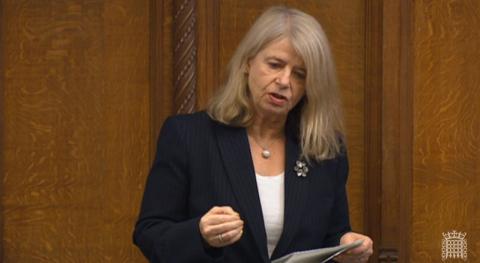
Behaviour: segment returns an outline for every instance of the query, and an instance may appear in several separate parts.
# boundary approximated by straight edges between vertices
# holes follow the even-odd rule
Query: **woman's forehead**
[[[261,55],[264,58],[269,58],[282,60],[282,61],[294,64],[296,66],[300,67],[304,67],[304,62],[302,58],[296,51],[293,45],[290,40],[291,39],[285,38],[280,39],[272,41],[265,46],[257,55]]]

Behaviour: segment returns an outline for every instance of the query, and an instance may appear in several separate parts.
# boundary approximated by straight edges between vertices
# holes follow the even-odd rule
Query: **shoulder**
[[[164,134],[173,134],[172,136],[178,138],[175,140],[188,143],[192,143],[199,140],[212,140],[219,123],[212,119],[210,117],[206,112],[202,111],[189,114],[181,114],[168,117],[164,122],[160,134],[161,137]]]
[[[213,119],[204,111],[200,111],[194,113],[188,114],[184,114],[174,115],[167,118],[164,123],[162,127],[169,126],[174,126],[178,129],[183,130],[187,130],[196,133],[207,130],[211,131],[216,130],[238,130],[243,128],[241,127],[233,126],[225,124]]]
[[[206,122],[213,121],[212,120],[205,111],[200,111],[198,112],[186,114],[181,114],[169,116],[165,121],[165,123],[171,122],[180,124],[185,125],[199,125]]]
[[[169,129],[184,130],[189,131],[193,129],[204,129],[212,125],[214,121],[210,118],[206,112],[202,111],[189,114],[184,114],[174,115],[169,117],[164,121],[162,129]]]

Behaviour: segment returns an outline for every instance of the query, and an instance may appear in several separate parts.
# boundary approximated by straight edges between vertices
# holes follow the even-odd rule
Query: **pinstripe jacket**
[[[134,230],[134,242],[151,262],[269,262],[264,224],[246,130],[241,128],[227,126],[214,121],[204,112],[170,117],[164,123],[158,141],[156,157],[146,183],[140,214]],[[337,245],[341,236],[350,229],[345,186],[348,172],[348,162],[345,153],[333,159],[310,164],[309,171],[306,177],[298,177],[294,170],[295,164],[299,157],[299,146],[295,134],[287,129],[286,134],[285,193],[284,229],[279,241],[272,255],[273,260],[291,252]],[[241,239],[236,243],[224,248],[210,248],[203,240],[199,231],[199,220],[212,206],[228,206],[239,213],[244,222],[244,233]]]

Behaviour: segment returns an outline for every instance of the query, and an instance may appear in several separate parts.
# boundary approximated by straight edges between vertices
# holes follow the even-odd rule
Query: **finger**
[[[345,253],[340,255],[335,258],[336,261],[341,262],[346,262],[344,263],[351,262],[367,262],[373,251],[372,247],[367,244],[365,250],[359,253],[352,253],[353,249],[350,250]]]
[[[212,214],[208,214],[211,212],[208,212],[208,213],[200,218],[200,222],[199,222],[201,230],[203,230],[203,231],[210,226],[212,226],[220,224],[237,220],[241,220],[240,219],[234,216],[230,215]]]
[[[232,216],[222,215],[205,215],[200,219],[199,226],[202,236],[205,236],[212,231],[212,228],[216,228],[217,226],[221,226],[222,224],[227,223],[235,222],[239,223],[240,219],[234,219],[236,218]]]
[[[369,249],[365,251],[363,251],[365,252],[360,255],[361,258],[366,258],[368,261],[368,259],[373,253],[373,249]]]
[[[202,235],[206,240],[208,236],[209,237],[231,230],[243,224],[243,220],[239,219],[234,216],[224,215],[206,215],[200,219],[199,227]]]
[[[215,225],[222,224],[228,222],[239,220],[241,220],[239,216],[235,215],[219,214],[211,214],[209,215],[208,215],[204,218],[203,223],[207,225]]]
[[[237,215],[239,214],[235,211],[229,206],[221,206],[223,207],[219,207],[221,212],[223,212],[225,214],[237,214]]]
[[[366,253],[362,253],[364,254],[357,255],[353,255],[349,256],[349,260],[356,262],[367,262],[370,256],[370,254]]]
[[[222,234],[222,238],[223,240],[225,245],[229,245],[237,241],[241,236],[243,232],[243,228],[237,228],[235,229]]]
[[[206,213],[209,214],[213,214],[218,213],[219,210],[220,212],[220,207],[216,206],[214,206]]]
[[[234,230],[238,228],[243,228],[243,224],[244,224],[242,220],[237,220],[235,221],[228,222],[221,224],[212,226],[208,226],[205,230],[207,230],[204,232],[208,235],[216,235],[228,232]]]
[[[211,246],[216,247],[223,247],[234,243],[239,240],[243,233],[243,227],[241,227],[234,230],[230,231],[229,232],[215,235],[213,235],[207,239],[207,241]]]
[[[234,243],[238,241],[243,235],[243,227],[238,234],[232,239],[232,243]]]
[[[363,257],[367,256],[368,258],[372,253],[373,255],[373,242],[370,240],[366,240],[363,245],[358,248],[364,249],[360,252],[356,254],[360,254],[359,256]]]
[[[208,214],[229,214],[226,211],[228,210],[224,208],[226,207],[215,206],[211,208],[208,212]]]
[[[371,256],[369,255],[373,254],[373,248],[369,247],[371,248],[367,248],[364,252],[363,250],[362,256]]]
[[[367,251],[368,249],[368,247],[364,245],[360,245],[359,247],[353,248],[349,250],[348,250],[347,254],[356,255],[360,255]]]
[[[342,244],[346,244],[350,243],[355,242],[356,238],[356,233],[352,232],[348,232],[344,234],[341,238],[340,243]]]
[[[214,235],[216,236],[211,236],[206,239],[209,245],[213,247],[220,247],[224,246],[223,243],[223,237],[220,235]]]
[[[202,235],[205,237],[210,237],[230,231],[236,228],[241,227],[243,228],[243,221],[241,220],[238,220],[234,221],[221,224],[215,225],[208,225],[204,226],[201,230]]]
[[[359,255],[364,253],[370,249],[372,248],[372,241],[369,239],[365,240],[364,240],[362,244],[359,246],[348,250],[346,253],[347,254]],[[355,239],[354,241],[356,241]]]
[[[230,206],[214,206],[209,212],[213,214],[221,214],[238,215],[238,213],[233,210]]]
[[[239,218],[241,218],[240,217],[239,213],[235,212],[231,207],[221,207],[215,206],[207,212],[207,215],[226,215],[235,216]]]

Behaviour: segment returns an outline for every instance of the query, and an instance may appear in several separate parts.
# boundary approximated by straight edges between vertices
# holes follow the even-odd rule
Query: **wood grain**
[[[440,262],[442,233],[453,230],[466,232],[468,244],[468,262],[480,262],[480,199],[477,192],[480,187],[480,75],[478,70],[480,66],[480,3],[474,0],[456,1],[428,1],[424,0],[415,2],[415,55],[414,137],[413,241],[411,262]]]
[[[198,72],[197,81],[197,105],[199,110],[205,109],[211,97],[220,84],[219,53],[220,44],[219,39],[219,0],[204,0],[197,2],[198,21],[197,28],[198,55],[197,62],[197,68]]]
[[[148,1],[117,0],[113,1],[11,1],[3,1],[3,21],[8,24],[3,32],[5,79],[4,84],[4,109],[5,119],[2,127],[4,134],[4,169],[2,193],[3,219],[3,262],[134,262],[141,258],[138,251],[131,243],[131,233],[149,163],[150,116],[148,66]]]
[[[412,7],[410,1],[383,1],[383,59],[382,80],[383,84],[382,109],[383,120],[382,141],[383,152],[382,157],[382,189],[381,200],[382,204],[381,225],[381,238],[376,244],[380,251],[380,258],[391,258],[393,262],[410,262],[411,240],[412,181],[413,173],[412,168],[413,100],[412,73],[413,69],[412,60]],[[387,260],[379,262],[391,262]]]
[[[172,0],[165,0],[161,1],[150,1],[150,62],[150,110],[151,133],[150,146],[150,160],[153,161],[153,157],[156,151],[156,143],[160,129],[163,124],[164,120],[174,112],[173,58],[172,30],[173,10],[173,5]]]
[[[382,182],[385,180],[382,172],[382,159],[383,155],[382,142],[383,92],[382,88],[383,72],[383,23],[384,19],[383,6],[383,1],[373,0],[368,0],[365,5],[365,87],[364,92],[365,118],[364,122],[365,128],[364,158],[365,162],[365,188],[364,192],[365,206],[364,218],[365,222],[365,232],[375,243],[372,258],[377,258],[379,254],[379,248],[383,248],[383,241],[382,222],[382,202],[379,202],[379,197],[383,198],[382,193]]]
[[[4,78],[5,73],[4,60],[4,28],[5,22],[2,18],[4,17],[3,6],[3,1],[0,1],[0,149],[5,149],[4,131],[3,126],[5,119],[4,120],[5,111],[3,105],[5,104],[4,97],[4,89],[5,85]],[[3,259],[3,242],[3,228],[4,224],[3,215],[3,202],[1,202],[2,194],[4,192],[3,187],[3,176],[5,172],[5,159],[4,150],[0,150],[0,227],[0,246],[0,259]]]

